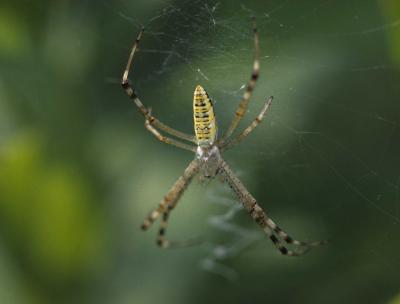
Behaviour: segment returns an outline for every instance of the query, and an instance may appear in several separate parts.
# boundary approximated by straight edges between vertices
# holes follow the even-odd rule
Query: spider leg
[[[198,160],[193,160],[188,166],[185,170],[182,176],[181,175],[164,197],[157,207],[150,213],[141,226],[142,230],[147,230],[162,213],[163,213],[171,206],[175,207],[176,204],[192,180],[194,176],[198,170]]]
[[[188,150],[194,152],[196,152],[196,147],[192,145],[187,145],[189,144],[182,143],[174,139],[167,137],[164,136],[159,133],[157,129],[153,127],[149,121],[149,120],[146,119],[145,124],[146,129],[150,131],[157,139],[164,143],[172,145],[182,149]]]
[[[144,32],[144,28],[143,27],[135,41],[130,54],[128,60],[126,67],[124,71],[121,84],[127,94],[133,101],[150,125],[153,125],[157,128],[171,135],[184,140],[196,143],[196,139],[194,135],[190,135],[179,131],[172,128],[162,123],[158,119],[151,115],[150,111],[143,104],[137,95],[133,87],[129,83],[128,76],[129,78],[129,72],[133,63],[133,59],[137,49],[140,41]]]
[[[293,239],[270,219],[263,209],[258,204],[254,197],[251,195],[240,181],[234,174],[226,162],[222,160],[220,171],[225,180],[235,193],[238,198],[257,224],[259,224],[265,233],[280,252],[281,254],[291,256],[299,256],[304,254],[309,250],[311,246],[316,246],[325,244],[325,241],[317,242],[304,242]],[[274,233],[274,232],[288,244],[300,246],[302,247],[302,249],[290,250],[285,247],[282,242]]]
[[[221,151],[223,151],[231,148],[235,146],[239,143],[253,131],[262,121],[265,116],[267,111],[272,103],[273,98],[271,95],[267,101],[258,116],[253,120],[251,124],[238,135],[232,139],[226,142],[220,147]]]
[[[324,245],[328,243],[328,241],[324,240],[311,242],[299,241],[295,239],[294,239],[290,236],[277,225],[272,219],[267,216],[266,217],[266,221],[268,226],[281,238],[288,244],[292,244],[297,246],[314,247]]]
[[[220,141],[222,143],[224,143],[230,135],[234,132],[243,116],[245,115],[247,108],[249,102],[256,84],[259,75],[260,65],[260,60],[259,39],[257,27],[256,22],[254,17],[253,19],[254,44],[255,50],[255,56],[253,64],[253,68],[250,80],[247,84],[246,90],[238,107],[235,113],[235,116],[227,130]]]
[[[163,214],[163,215],[160,226],[157,241],[157,245],[158,245],[162,248],[166,248],[170,247],[171,243],[171,242],[165,239],[166,230],[167,228],[169,215],[169,211],[165,211]],[[167,207],[172,209],[172,206],[170,205]]]
[[[194,238],[184,241],[170,241],[165,238],[167,226],[168,226],[168,221],[170,213],[175,206],[176,204],[172,205],[168,205],[168,210],[164,212],[161,221],[157,240],[157,244],[162,248],[171,248],[184,247],[196,245],[202,242],[200,238]]]

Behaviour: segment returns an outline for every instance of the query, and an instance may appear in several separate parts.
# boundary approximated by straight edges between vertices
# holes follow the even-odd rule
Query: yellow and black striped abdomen
[[[213,106],[212,102],[209,98],[207,92],[199,84],[194,91],[193,107],[194,113],[194,127],[198,145],[203,146],[207,146],[213,144],[215,141],[217,133],[217,129]]]

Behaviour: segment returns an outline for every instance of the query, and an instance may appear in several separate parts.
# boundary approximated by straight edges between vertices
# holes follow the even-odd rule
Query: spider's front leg
[[[200,244],[203,240],[199,237],[183,241],[171,241],[167,240],[165,236],[167,230],[170,213],[174,207],[175,206],[169,205],[167,209],[163,214],[162,217],[158,234],[157,244],[162,248],[177,248],[191,246]]]
[[[220,173],[235,193],[245,208],[256,222],[270,239],[281,254],[291,256],[299,256],[305,253],[312,247],[318,246],[326,244],[326,241],[308,242],[299,241],[292,238],[277,225],[275,223],[258,204],[254,197],[249,193],[224,160],[221,160],[221,164]],[[291,250],[287,249],[282,243],[278,236],[288,244],[299,246],[301,247],[301,249]]]
[[[185,170],[182,176],[181,175],[168,192],[164,197],[158,206],[158,207],[153,210],[144,221],[141,227],[143,230],[147,230],[161,214],[163,214],[168,213],[175,207],[182,195],[192,180],[195,175],[198,171],[199,164],[195,158],[188,166]],[[167,219],[169,215],[167,214]]]

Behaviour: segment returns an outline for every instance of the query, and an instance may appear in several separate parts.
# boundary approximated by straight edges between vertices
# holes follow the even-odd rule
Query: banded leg
[[[138,49],[139,43],[142,37],[144,32],[144,28],[143,27],[135,41],[128,59],[128,61],[123,75],[121,84],[127,94],[133,101],[150,125],[153,125],[157,128],[171,135],[184,140],[196,143],[196,139],[194,135],[190,135],[179,131],[172,128],[164,124],[157,119],[151,115],[150,111],[145,107],[135,92],[134,88],[130,85],[128,79],[130,70],[133,63],[133,59],[137,49]]]
[[[180,197],[183,193],[183,191],[187,188],[185,187],[180,194],[180,196],[176,199],[171,201],[167,206],[166,210],[163,212],[161,221],[158,233],[157,244],[159,246],[162,248],[172,248],[190,246],[194,245],[199,243],[199,239],[192,239],[185,241],[181,242],[175,241],[171,241],[167,240],[165,236],[168,225],[169,216],[172,211],[176,206]],[[194,174],[192,177],[193,178]],[[189,180],[188,183],[190,182]]]
[[[324,245],[328,243],[328,241],[324,240],[311,242],[299,241],[294,239],[290,236],[284,231],[271,219],[267,217],[266,216],[266,221],[268,226],[281,238],[288,244],[292,244],[298,246],[310,247],[314,247]]]
[[[252,123],[238,135],[231,140],[228,141],[221,146],[221,150],[223,151],[229,149],[233,147],[239,143],[253,131],[262,121],[265,116],[265,115],[271,104],[273,99],[272,95],[267,101],[258,116],[254,119]]]
[[[247,85],[246,90],[238,107],[235,113],[235,117],[234,118],[221,140],[223,144],[227,139],[234,131],[237,127],[240,121],[245,114],[247,109],[247,107],[254,89],[259,75],[260,65],[259,37],[255,19],[254,17],[253,20],[254,43],[255,51],[255,55],[251,77]]]
[[[196,152],[196,147],[194,146],[183,143],[168,137],[166,137],[160,134],[157,129],[154,128],[148,120],[145,121],[145,126],[147,130],[148,130],[159,140],[164,143],[172,145],[177,147],[180,148],[194,152]]]
[[[325,241],[317,242],[313,242],[309,243],[296,240],[292,238],[286,233],[270,219],[263,209],[259,206],[255,198],[251,195],[229,167],[226,162],[222,160],[220,175],[221,173],[226,181],[235,193],[245,208],[253,218],[261,227],[266,234],[270,239],[281,254],[291,256],[298,256],[307,252],[311,246],[316,246],[325,244]],[[299,250],[291,250],[287,249],[273,232],[274,232],[288,244],[300,246],[303,248]]]
[[[201,242],[200,238],[195,238],[184,241],[171,241],[167,240],[165,236],[166,234],[166,230],[168,225],[168,221],[170,213],[174,207],[175,207],[176,203],[172,205],[168,205],[168,210],[164,212],[161,221],[157,240],[157,244],[162,248],[171,248],[184,247],[196,245],[200,243]]]
[[[158,207],[153,210],[144,221],[141,227],[143,230],[147,230],[161,214],[165,212],[170,204],[175,205],[182,195],[198,170],[198,160],[193,160],[184,171],[183,175],[178,178],[178,179],[170,189],[159,204]]]
[[[166,248],[170,247],[171,243],[167,240],[165,238],[166,231],[168,223],[169,213],[169,211],[165,211],[162,218],[158,234],[157,243],[161,248]],[[171,205],[167,206],[170,207]]]

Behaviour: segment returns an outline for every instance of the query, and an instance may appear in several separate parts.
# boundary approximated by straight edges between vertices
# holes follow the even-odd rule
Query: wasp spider
[[[259,39],[255,19],[253,24],[255,55],[251,77],[247,85],[246,90],[231,122],[227,130],[221,138],[217,140],[217,125],[212,103],[206,91],[199,85],[195,88],[193,102],[195,135],[186,134],[176,130],[164,124],[151,114],[151,110],[145,107],[128,81],[129,72],[140,41],[144,31],[144,27],[140,32],[132,48],[122,79],[122,86],[128,95],[133,101],[145,119],[145,128],[160,141],[195,153],[195,158],[189,165],[161,201],[157,208],[152,211],[142,224],[142,229],[146,231],[161,215],[161,222],[157,242],[160,247],[164,248],[171,247],[174,243],[168,241],[165,237],[169,214],[176,206],[179,200],[195,175],[199,174],[201,180],[211,179],[219,175],[231,188],[246,210],[274,244],[281,254],[291,256],[298,256],[306,252],[310,247],[323,244],[323,241],[315,242],[306,242],[295,240],[285,232],[270,218],[244,186],[221,156],[221,152],[231,148],[238,144],[254,130],[261,122],[271,104],[273,98],[269,97],[258,116],[252,122],[249,126],[236,136],[231,137],[245,113],[259,75],[260,64]],[[284,246],[284,242],[294,246],[293,251]],[[177,139],[164,136],[163,132]],[[188,142],[187,143],[177,140],[178,139]]]

